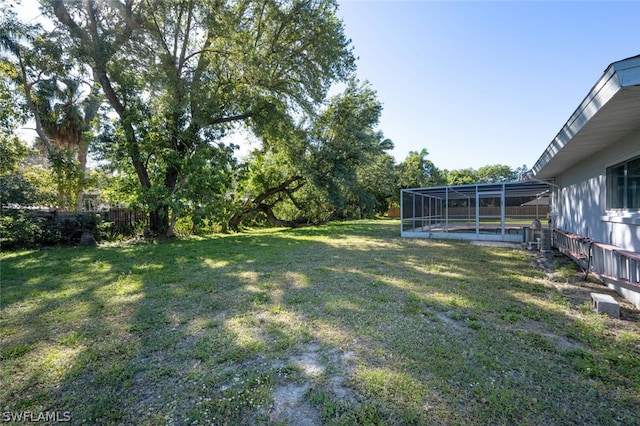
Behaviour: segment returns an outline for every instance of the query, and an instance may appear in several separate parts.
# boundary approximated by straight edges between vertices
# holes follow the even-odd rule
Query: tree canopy
[[[51,27],[21,23],[8,5],[0,0],[4,16],[0,32],[0,128],[3,184],[20,204],[34,203],[36,198],[25,196],[36,186],[47,187],[39,198],[59,208],[80,209],[79,196],[90,184],[98,185],[107,201],[141,207],[150,212],[150,228],[157,234],[171,235],[178,220],[189,219],[194,231],[209,223],[236,229],[249,222],[294,226],[339,218],[371,216],[398,202],[400,188],[518,180],[527,169],[495,164],[476,169],[441,170],[429,158],[427,148],[411,151],[400,164],[389,153],[394,144],[378,128],[383,107],[370,83],[357,81],[352,47],[336,14],[337,2],[330,0],[189,1],[155,0],[71,1],[41,0],[41,8]],[[32,119],[38,136],[36,147],[46,154],[47,163],[25,165],[27,149],[17,138],[16,129]],[[259,142],[245,159],[237,159],[237,146],[224,139],[240,127]],[[88,154],[98,162],[99,171],[86,172]],[[345,90],[328,99],[329,90],[339,84]]]
[[[393,164],[389,155],[384,152],[394,146],[376,129],[382,109],[375,92],[368,84],[361,84],[351,79],[343,93],[332,98],[325,109],[318,114],[302,122],[296,123],[291,117],[282,119],[263,129],[260,134],[264,141],[262,149],[254,151],[248,163],[240,195],[243,200],[242,207],[232,219],[232,226],[236,227],[249,215],[262,212],[272,224],[316,223],[334,217],[344,217],[360,209],[373,211],[386,209],[386,198],[393,193],[393,185],[383,181],[386,174],[393,177]],[[391,166],[388,170],[371,167],[384,161]],[[384,183],[381,187],[375,183]]]
[[[79,62],[90,69],[94,80],[99,83],[115,117],[109,128],[109,137],[103,139],[102,154],[120,168],[132,167],[140,183],[140,199],[152,212],[151,226],[156,232],[171,232],[168,213],[183,210],[191,185],[202,185],[202,180],[193,177],[206,165],[214,177],[224,178],[231,159],[230,149],[219,142],[231,123],[243,121],[249,126],[259,129],[285,111],[311,112],[323,99],[332,82],[345,79],[354,69],[354,60],[340,20],[335,16],[336,4],[331,1],[187,1],[153,1],[122,0],[109,2],[77,2],[44,1],[45,10],[56,23],[56,33],[72,51]],[[214,186],[217,191],[224,182]]]

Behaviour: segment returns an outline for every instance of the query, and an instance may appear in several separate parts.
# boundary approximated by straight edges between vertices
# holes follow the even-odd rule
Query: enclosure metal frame
[[[512,182],[419,188],[401,189],[400,200],[401,236],[412,238],[427,238],[519,242],[523,241],[524,230],[516,235],[509,233],[513,228],[506,229],[506,208],[507,200],[514,197],[533,198],[539,197],[549,192],[549,184],[543,182],[518,181]],[[449,205],[452,200],[467,200],[468,210],[467,221],[463,226],[455,224],[461,221],[451,218],[449,212]],[[488,196],[500,199],[500,216],[481,216],[480,199]],[[494,233],[483,233],[482,219],[499,219],[500,225]],[[410,196],[412,203],[406,204]],[[472,231],[465,232],[465,227]],[[470,214],[473,209],[475,214]]]

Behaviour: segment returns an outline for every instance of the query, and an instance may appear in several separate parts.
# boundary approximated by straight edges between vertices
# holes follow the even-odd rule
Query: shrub
[[[44,213],[27,210],[4,209],[0,215],[0,249],[5,250],[10,250],[22,248],[33,248],[41,246],[64,245],[71,245],[78,244],[83,233],[91,231],[96,241],[114,240],[127,234],[117,230],[113,223],[104,221],[100,214],[91,212],[71,214]]]
[[[30,248],[35,247],[41,244],[46,233],[43,229],[44,221],[42,218],[35,216],[31,211],[9,210],[2,211],[0,218],[0,245],[1,249]]]

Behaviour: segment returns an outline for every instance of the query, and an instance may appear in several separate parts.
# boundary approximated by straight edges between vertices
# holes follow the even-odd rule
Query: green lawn
[[[623,321],[592,314],[587,298],[590,284],[549,281],[526,251],[474,246],[464,242],[399,239],[399,221],[363,221],[299,229],[258,230],[240,234],[162,243],[1,253],[0,396],[3,413],[67,411],[73,423],[100,424],[320,424],[598,424],[640,424],[640,331],[636,313],[623,308]],[[570,267],[561,275],[571,280]]]

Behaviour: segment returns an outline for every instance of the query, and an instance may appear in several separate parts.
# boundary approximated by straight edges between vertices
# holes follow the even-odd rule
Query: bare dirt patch
[[[336,398],[349,401],[353,399],[353,392],[346,384],[347,375],[352,369],[351,361],[352,353],[344,353],[334,349],[326,350],[313,342],[304,346],[301,352],[290,357],[288,362],[301,371],[300,379],[285,382],[273,391],[273,404],[269,417],[272,422],[282,422],[292,425],[311,426],[322,425],[321,413],[306,399],[308,392],[317,387],[322,387],[333,394]]]
[[[305,396],[311,387],[311,383],[307,382],[302,384],[286,384],[276,389],[273,394],[274,402],[273,409],[270,415],[271,422],[286,422],[286,424],[306,426],[310,426],[321,425],[321,419],[317,409],[313,407],[305,400]]]

